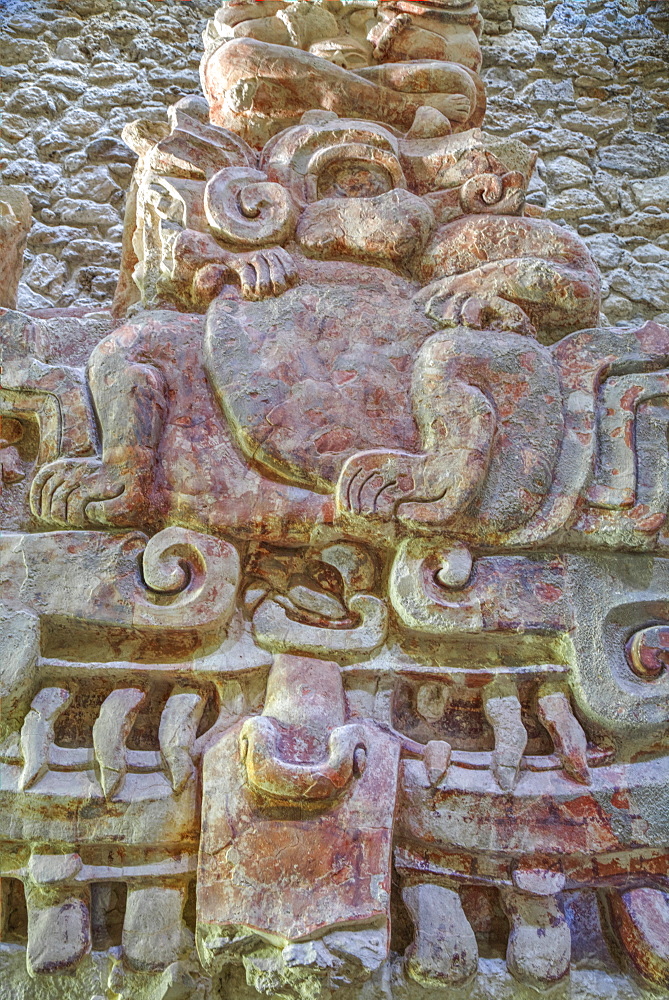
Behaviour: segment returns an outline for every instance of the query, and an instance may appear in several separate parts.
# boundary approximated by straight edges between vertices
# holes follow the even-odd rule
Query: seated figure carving
[[[426,105],[437,109],[459,130],[481,123],[485,107],[484,89],[478,76],[481,58],[477,37],[482,22],[474,5],[442,0],[436,3],[392,2],[343,4],[336,0],[286,2],[271,0],[260,7],[252,0],[242,0],[221,8],[210,25],[206,39],[210,45],[202,65],[203,86],[210,103],[212,122],[235,131],[257,147],[283,128],[298,123],[303,112],[321,107],[343,116],[376,120],[406,131],[419,107]]]
[[[171,128],[139,121],[124,132],[139,154],[132,240],[127,242],[117,304],[120,317],[147,307],[208,312],[205,342],[195,316],[186,323],[137,316],[99,345],[89,361],[88,378],[103,441],[100,457],[64,456],[39,468],[30,492],[33,514],[51,526],[155,526],[178,519],[186,527],[247,537],[305,540],[317,523],[388,544],[394,535],[437,530],[467,543],[534,545],[562,530],[586,530],[594,540],[600,527],[632,544],[652,545],[664,520],[659,489],[641,476],[647,496],[635,497],[633,443],[608,450],[594,419],[596,397],[614,356],[662,368],[669,347],[641,334],[625,345],[597,327],[600,277],[581,239],[534,214],[524,198],[536,157],[519,141],[489,137],[475,128],[455,135],[437,107],[418,107],[404,135],[376,121],[341,117],[324,107],[307,109],[298,123],[273,134],[258,153],[238,134],[211,121],[206,103],[189,97],[171,109]],[[271,32],[265,20],[301,26],[303,14],[319,25],[336,16],[323,5],[277,5],[251,21],[257,36]],[[233,39],[248,40],[244,3],[225,7],[218,27],[234,25]],[[357,31],[377,9],[362,5],[344,18]],[[206,81],[214,53],[228,51],[229,41],[214,46],[202,63]],[[631,473],[618,491],[611,477],[626,461]],[[652,388],[639,386],[638,400],[659,396],[657,371]],[[421,17],[443,22],[426,6]],[[419,63],[387,62],[391,69]]]

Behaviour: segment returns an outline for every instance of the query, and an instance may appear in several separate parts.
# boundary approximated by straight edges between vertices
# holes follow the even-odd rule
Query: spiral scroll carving
[[[175,526],[163,530],[149,540],[143,553],[142,571],[145,588],[142,600],[136,603],[134,616],[137,623],[177,627],[188,626],[225,625],[231,616],[239,579],[239,558],[235,549],[228,542]]]
[[[211,229],[220,239],[237,246],[264,246],[280,244],[294,232],[297,218],[297,211],[291,195],[282,185],[269,181],[262,171],[244,167],[229,167],[221,170],[210,179],[205,189],[205,212]]]
[[[479,174],[467,180],[460,189],[460,199],[463,212],[476,214],[517,214],[521,209],[525,200],[524,179],[522,174],[516,170],[500,175],[489,173]]]

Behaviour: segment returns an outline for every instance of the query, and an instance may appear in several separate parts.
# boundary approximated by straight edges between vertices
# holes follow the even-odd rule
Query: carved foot
[[[155,518],[155,509],[152,503],[153,485],[153,453],[145,449],[133,449],[131,454],[124,455],[123,464],[104,463],[96,459],[63,459],[52,462],[42,467],[32,483],[30,497],[31,510],[38,519],[56,527],[84,528],[92,525],[124,527],[150,524]]]
[[[550,735],[565,772],[574,780],[585,785],[591,784],[591,779],[587,757],[587,740],[584,730],[574,715],[567,695],[562,692],[554,692],[541,695],[538,700],[538,711],[539,717]]]
[[[446,94],[435,93],[425,95],[423,99],[426,105],[436,109],[450,121],[459,123],[466,122],[472,112],[472,103],[469,97],[464,94]]]
[[[448,988],[465,986],[473,980],[478,968],[478,948],[474,933],[464,913],[458,893],[451,889],[431,884],[424,884],[404,888],[402,897],[413,918],[416,930],[415,941],[406,951],[406,968],[408,975],[421,985],[428,988]]]

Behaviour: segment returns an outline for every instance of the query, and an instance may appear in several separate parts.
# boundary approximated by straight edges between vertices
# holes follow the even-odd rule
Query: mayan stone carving
[[[485,133],[479,13],[473,0],[228,1],[206,27],[201,70],[204,95],[179,99],[165,124],[147,118],[125,126],[122,137],[136,155],[113,325],[82,364],[73,362],[82,328],[13,310],[28,221],[25,202],[0,188],[0,700],[0,954],[7,965],[0,996],[93,1000],[422,1000],[533,996],[641,998],[669,991],[669,328],[654,322],[619,328],[600,325],[600,276],[586,244],[525,201],[537,156],[522,142]]]

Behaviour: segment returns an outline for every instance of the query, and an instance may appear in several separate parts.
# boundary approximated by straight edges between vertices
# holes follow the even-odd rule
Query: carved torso
[[[667,548],[669,329],[652,321],[635,330],[600,327],[600,275],[584,243],[524,202],[536,156],[521,142],[484,133],[478,10],[469,0],[348,4],[238,0],[224,5],[207,28],[201,78],[207,99],[185,98],[169,111],[169,124],[135,121],[123,133],[137,153],[113,330],[70,363],[74,345],[50,323],[4,308],[0,316],[0,879],[0,955],[19,953],[1,938],[26,913],[20,960],[36,984],[63,975],[73,998],[322,998],[412,1000],[439,991],[462,994],[494,973],[505,990],[567,990],[572,935],[590,921],[594,941],[652,988],[669,985],[669,808]],[[5,228],[14,252],[23,238],[19,205]]]

